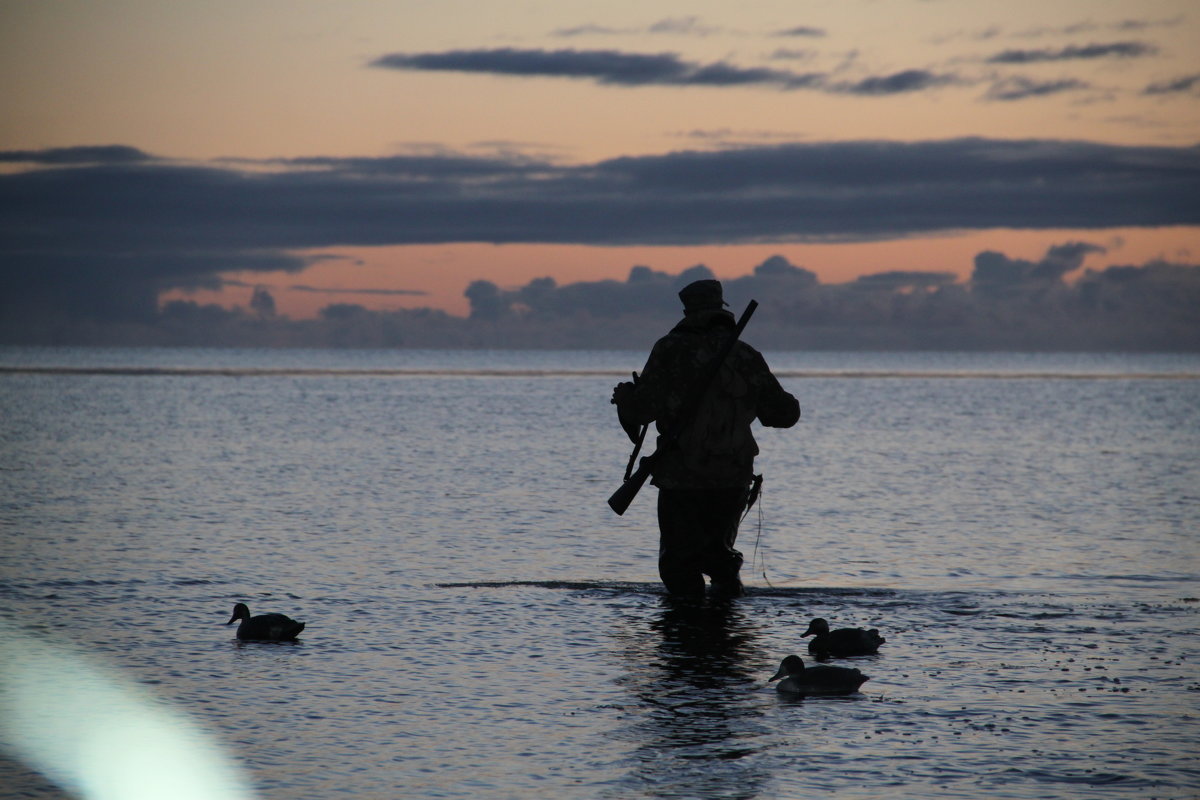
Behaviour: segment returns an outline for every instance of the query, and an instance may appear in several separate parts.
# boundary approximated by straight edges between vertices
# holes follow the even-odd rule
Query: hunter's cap
[[[692,282],[679,291],[678,295],[683,303],[685,313],[702,310],[719,309],[729,304],[724,302],[721,283],[713,279],[706,279]]]

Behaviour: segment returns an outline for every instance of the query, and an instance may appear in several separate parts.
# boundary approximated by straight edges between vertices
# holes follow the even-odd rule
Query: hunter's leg
[[[704,579],[701,571],[702,549],[702,517],[698,517],[696,506],[696,492],[690,490],[670,489],[660,489],[658,500],[658,518],[660,530],[659,574],[669,594],[685,596],[702,596],[704,592]]]

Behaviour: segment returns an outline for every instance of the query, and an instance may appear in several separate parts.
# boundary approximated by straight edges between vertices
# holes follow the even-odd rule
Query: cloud
[[[717,277],[709,267],[699,263],[674,275],[644,266],[632,267],[625,282],[613,280],[584,281],[560,285],[551,277],[536,278],[524,286],[506,290],[485,279],[474,281],[464,293],[471,303],[471,318],[492,320],[521,315],[566,318],[573,318],[583,315],[590,318],[614,318],[643,314],[649,318],[666,317],[679,311],[678,291],[693,281]],[[782,255],[773,255],[755,267],[751,275],[723,282],[727,297],[748,298],[755,295],[779,298],[793,292],[806,292],[819,284],[816,274],[791,263]]]
[[[1098,23],[1089,20],[1056,27],[1040,27],[1013,32],[1010,36],[1014,38],[1038,38],[1048,36],[1072,36],[1099,31],[1129,32],[1150,30],[1156,28],[1169,28],[1177,26],[1184,18],[1181,14],[1170,18],[1154,19],[1130,19],[1105,23]]]
[[[987,58],[985,63],[1002,64],[1024,64],[1108,58],[1131,58],[1155,55],[1159,48],[1145,43],[1128,41],[1100,44],[1091,44],[1082,46],[1072,45],[1056,49],[1047,48],[1039,49],[1012,49],[1003,51]]]
[[[732,310],[739,311],[752,297],[763,304],[754,320],[753,342],[763,349],[1068,350],[1200,351],[1200,265],[1155,261],[1087,270],[1071,284],[1061,279],[1106,248],[1086,241],[1052,245],[1040,259],[1024,260],[993,250],[977,254],[974,279],[964,285],[947,273],[904,270],[883,271],[840,284],[821,284],[816,275],[778,254],[765,259],[748,275],[722,281]],[[471,283],[465,293],[471,304],[470,319],[427,308],[375,312],[352,303],[331,303],[314,320],[291,320],[276,314],[274,299],[265,286],[255,286],[247,308],[228,309],[186,301],[171,301],[156,315],[112,325],[101,320],[53,319],[29,320],[0,314],[0,341],[17,343],[158,344],[269,346],[643,348],[660,336],[680,313],[677,291],[692,280],[715,277],[707,266],[698,264],[673,274],[641,265],[630,268],[627,279],[560,284],[551,277],[536,278],[517,288],[502,288],[484,277]]]
[[[465,50],[415,54],[396,53],[382,56],[370,62],[370,66],[398,70],[448,71],[512,76],[590,79],[602,84],[630,87],[655,85],[662,86],[701,86],[720,87],[754,85],[769,85],[781,88],[799,88],[816,84],[818,77],[762,68],[742,68],[721,62],[702,64],[685,61],[671,53],[646,54],[607,50],[555,50],[500,48],[480,50]]]
[[[644,27],[616,27],[591,23],[557,29],[552,32],[553,36],[565,38],[584,36],[620,36],[661,35],[692,36],[705,37],[719,34],[742,33],[719,26],[704,24],[699,16],[690,16],[664,18]],[[824,29],[804,24],[768,33],[771,37],[795,37],[818,38],[825,37],[827,33]]]
[[[1120,21],[1112,26],[1115,30],[1132,31],[1139,31],[1159,27],[1173,27],[1179,24],[1184,18],[1181,14],[1174,17],[1163,19],[1145,20],[1131,19]]]
[[[429,292],[422,290],[373,288],[338,288],[318,287],[302,284],[292,284],[287,287],[289,290],[310,293],[336,295],[348,294],[380,296],[427,296]]]
[[[816,50],[785,48],[777,48],[766,57],[771,60],[783,60],[804,61],[811,60],[817,56]]]
[[[613,50],[537,49],[498,48],[410,54],[394,53],[375,58],[368,66],[379,68],[415,71],[446,71],[522,77],[549,77],[590,80],[605,86],[634,87],[704,87],[713,88],[766,87],[784,91],[807,90],[872,97],[889,96],[975,83],[956,74],[941,74],[921,69],[908,69],[885,75],[871,76],[852,81],[833,79],[830,73],[793,71],[760,67],[742,67],[724,62],[702,63],[687,61],[672,53],[644,54]],[[774,60],[806,58],[802,52],[777,50],[770,57]]]
[[[815,274],[803,268],[793,264],[785,257],[780,255],[773,255],[764,260],[754,269],[753,274],[756,278],[783,278],[798,282],[805,285],[813,285],[818,282]]]
[[[1162,95],[1193,92],[1200,89],[1200,73],[1199,73],[1150,84],[1143,91],[1144,95]]]
[[[672,136],[727,149],[731,147],[759,145],[770,143],[791,142],[803,140],[807,137],[801,133],[771,130],[719,128],[717,129],[698,129],[674,132]]]
[[[666,18],[653,24],[647,29],[650,34],[662,34],[708,36],[720,32],[721,28],[702,24],[696,15],[676,18]]]
[[[965,83],[962,79],[952,75],[941,75],[924,70],[906,70],[885,76],[874,76],[851,82],[839,82],[828,84],[829,91],[840,93],[869,96],[879,96],[901,94]]]
[[[369,63],[373,67],[399,70],[448,71],[511,76],[588,79],[604,85],[628,87],[663,86],[745,87],[758,86],[787,90],[808,89],[833,93],[877,96],[919,91],[965,82],[954,75],[940,75],[923,70],[905,70],[890,75],[869,77],[853,82],[831,81],[825,73],[803,73],[757,67],[740,67],[723,62],[704,64],[686,61],[671,53],[646,54],[607,50],[555,50],[501,48],[481,50],[464,50],[414,54],[396,53],[382,56]]]
[[[349,157],[302,157],[259,160],[240,160],[223,162],[238,167],[288,167],[330,172],[365,178],[389,178],[401,181],[421,182],[489,180],[506,177],[515,178],[533,175],[543,168],[542,162],[532,157],[510,153],[499,155],[478,156],[439,151],[424,155],[405,155],[371,158]]]
[[[32,150],[20,150],[0,151],[0,163],[16,163],[50,165],[116,164],[125,164],[151,161],[153,157],[136,148],[122,145],[108,145],[106,146],[86,146]]]
[[[995,101],[1017,101],[1074,91],[1090,89],[1091,85],[1086,82],[1075,79],[1064,79],[1044,81],[1038,81],[1022,76],[1012,76],[994,81],[985,95],[985,99]]]
[[[1084,259],[1090,254],[1102,254],[1108,252],[1105,247],[1093,243],[1081,242],[1072,242],[1050,247],[1045,255],[1034,267],[1029,276],[1033,280],[1059,281],[1068,274],[1082,267]]]
[[[735,312],[752,298],[762,301],[752,337],[757,345],[777,349],[1087,349],[1200,350],[1200,320],[1193,311],[1200,300],[1200,266],[1154,262],[1089,271],[1070,285],[1061,277],[1080,268],[1087,256],[1106,249],[1083,241],[1052,245],[1041,259],[1031,262],[991,250],[977,254],[975,280],[961,285],[950,272],[888,271],[863,276],[846,284],[821,284],[815,275],[775,254],[746,276],[723,280],[724,294]],[[613,280],[559,284],[551,278],[538,278],[521,287],[504,290],[484,278],[473,282],[466,293],[471,303],[471,322],[486,322],[490,345],[537,342],[584,347],[641,347],[654,340],[679,313],[678,290],[692,280],[715,277],[705,265],[696,265],[674,275],[642,266],[632,268],[625,282]]]
[[[957,281],[955,273],[918,271],[887,271],[862,276],[856,279],[854,283],[855,287],[893,291],[905,289],[929,289],[952,284]]]
[[[262,286],[258,286],[254,288],[249,305],[251,310],[261,317],[271,317],[275,315],[276,311],[276,304],[274,298],[266,287]]]
[[[609,36],[616,35],[628,36],[649,34],[654,35],[668,34],[679,35],[707,36],[723,32],[723,28],[703,24],[698,16],[665,18],[643,28],[626,27],[620,28],[589,23],[573,27],[556,29],[551,35],[568,38],[578,36],[597,35]]]
[[[1107,252],[1105,247],[1091,243],[1081,242],[1072,242],[1050,247],[1043,258],[1036,262],[1020,259],[1013,259],[994,251],[985,251],[976,255],[971,280],[972,284],[983,290],[1010,288],[1028,284],[1052,284],[1060,282],[1064,276],[1082,267],[1085,258],[1090,254]]]
[[[568,38],[577,36],[598,35],[626,35],[634,32],[630,29],[626,28],[617,28],[590,23],[586,23],[581,25],[565,28],[556,29],[551,34],[555,36]]]
[[[774,32],[772,35],[779,37],[798,37],[821,38],[827,35],[825,30],[820,28],[809,26],[798,26]]]
[[[464,242],[614,245],[680,245],[884,239],[955,230],[1012,229],[1073,229],[1200,224],[1200,147],[1123,146],[1090,142],[969,138],[922,142],[873,141],[783,144],[617,158],[588,164],[564,165],[522,157],[443,155],[343,159],[327,157],[182,166],[163,159],[40,167],[0,175],[0,317],[45,307],[73,314],[132,316],[155,314],[157,294],[167,288],[217,286],[222,274],[238,271],[301,271],[316,259],[296,254],[323,248]]]

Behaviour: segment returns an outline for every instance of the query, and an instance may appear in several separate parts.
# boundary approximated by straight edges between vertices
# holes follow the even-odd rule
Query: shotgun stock
[[[614,512],[621,516],[625,512],[652,472],[654,463],[657,452],[643,457],[639,461],[637,468],[610,497],[607,502]]]
[[[666,448],[674,446],[682,432],[687,428],[699,407],[701,401],[726,358],[739,338],[758,305],[755,300],[751,300],[737,323],[733,334],[717,356],[691,388],[684,405],[669,431],[659,437],[659,445],[655,452],[641,458],[637,468],[609,498],[607,502],[615,513],[622,515],[652,473],[659,456]]]

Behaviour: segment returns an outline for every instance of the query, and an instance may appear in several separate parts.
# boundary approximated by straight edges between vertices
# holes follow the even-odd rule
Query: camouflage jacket
[[[690,425],[679,434],[678,446],[663,449],[662,433],[668,431],[705,366],[716,358],[736,327],[732,314],[724,309],[690,313],[654,345],[637,384],[620,405],[622,417],[641,423],[657,422],[661,455],[654,471],[653,484],[662,488],[711,488],[749,485],[758,448],[750,429],[755,418],[768,427],[791,427],[801,416],[798,401],[781,386],[758,351],[740,340],[734,345],[697,410]]]

